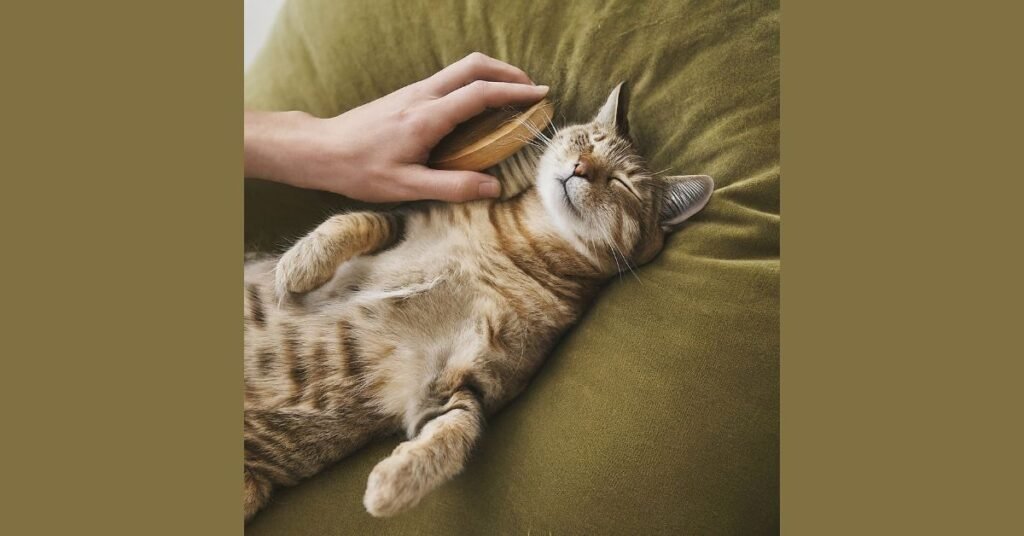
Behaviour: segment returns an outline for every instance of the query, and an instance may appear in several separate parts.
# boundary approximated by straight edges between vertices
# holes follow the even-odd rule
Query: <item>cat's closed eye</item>
[[[638,194],[621,178],[616,176],[612,176],[611,181],[618,184],[639,200],[641,199]]]

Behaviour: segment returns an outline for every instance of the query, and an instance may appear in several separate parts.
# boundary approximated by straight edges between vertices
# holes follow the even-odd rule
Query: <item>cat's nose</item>
[[[588,178],[590,171],[590,164],[584,159],[582,159],[578,162],[577,162],[574,168],[574,175],[584,178]]]

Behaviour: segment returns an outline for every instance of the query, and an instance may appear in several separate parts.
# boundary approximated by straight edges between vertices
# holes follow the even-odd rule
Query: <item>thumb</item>
[[[482,173],[469,171],[443,171],[424,167],[420,167],[411,173],[409,187],[415,197],[419,199],[432,199],[453,202],[462,202],[485,198],[494,198],[499,196],[501,189],[497,179],[490,175]]]

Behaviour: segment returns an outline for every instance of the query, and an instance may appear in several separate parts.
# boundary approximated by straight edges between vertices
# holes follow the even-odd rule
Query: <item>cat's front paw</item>
[[[331,261],[331,257],[320,246],[314,236],[301,239],[279,259],[275,269],[275,289],[279,298],[283,298],[290,293],[306,293],[318,288],[331,279],[336,268]]]

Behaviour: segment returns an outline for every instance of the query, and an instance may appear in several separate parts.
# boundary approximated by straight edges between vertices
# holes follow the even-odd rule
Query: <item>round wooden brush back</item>
[[[458,126],[436,146],[431,155],[428,164],[435,169],[481,171],[496,165],[514,154],[536,137],[536,133],[545,130],[550,123],[553,113],[553,106],[546,98],[526,109],[516,108],[489,110]]]

